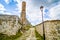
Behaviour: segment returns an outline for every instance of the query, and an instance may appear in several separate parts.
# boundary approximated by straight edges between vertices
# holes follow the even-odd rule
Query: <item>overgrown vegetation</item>
[[[0,25],[2,25],[2,20],[0,18]]]
[[[31,28],[31,26],[29,25],[25,25],[27,26],[23,28],[26,30],[30,30],[28,29]]]
[[[44,40],[42,36],[35,30],[35,33],[37,40]]]
[[[9,36],[4,34],[1,34],[0,32],[0,40],[14,40],[22,35],[23,34],[19,31],[21,30],[19,30],[16,35]]]

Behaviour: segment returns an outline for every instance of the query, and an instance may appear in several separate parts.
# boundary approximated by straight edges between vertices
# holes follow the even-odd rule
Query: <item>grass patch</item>
[[[9,36],[4,34],[1,34],[0,32],[0,40],[14,40],[22,35],[22,34],[19,30],[16,35]]]
[[[35,33],[37,40],[44,40],[42,36],[35,30]]]

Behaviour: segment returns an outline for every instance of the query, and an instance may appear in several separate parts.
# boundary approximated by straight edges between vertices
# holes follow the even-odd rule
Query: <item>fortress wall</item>
[[[46,40],[60,40],[60,20],[52,20],[48,21],[45,21],[44,24],[45,30],[45,34]],[[37,25],[36,24],[36,29],[38,33],[42,36],[43,36],[43,30],[42,23]]]
[[[0,16],[0,33],[6,34],[9,35],[16,35],[16,31],[17,33],[18,31],[21,27],[21,24],[17,21],[19,20],[17,16],[9,16],[11,15],[7,16],[2,16],[4,15]]]

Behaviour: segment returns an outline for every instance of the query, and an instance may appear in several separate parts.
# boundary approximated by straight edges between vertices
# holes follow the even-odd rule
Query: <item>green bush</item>
[[[35,29],[35,33],[37,40],[43,40],[43,38]]]

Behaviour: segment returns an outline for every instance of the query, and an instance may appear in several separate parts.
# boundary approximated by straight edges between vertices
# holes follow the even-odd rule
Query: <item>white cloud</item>
[[[31,9],[32,11],[27,12],[27,15],[30,17],[28,19],[33,24],[41,23],[39,21],[41,21],[41,14],[39,10],[36,9]],[[37,21],[37,23],[35,23]],[[38,20],[38,21],[37,20]]]
[[[0,4],[0,14],[7,14],[11,15],[11,13],[7,12],[6,11],[6,10],[2,4]]]
[[[0,5],[0,10],[5,10],[4,6],[1,4]]]
[[[22,2],[21,0],[13,0],[15,1],[19,4],[16,4],[18,8],[16,9],[19,10],[19,12],[21,12]]]
[[[3,11],[0,11],[0,14],[12,15],[12,13]]]
[[[8,4],[9,4],[10,0],[3,0]]]
[[[27,1],[27,10],[28,20],[32,23],[30,24],[35,25],[41,22],[41,14],[40,9],[33,6],[31,2],[31,0],[29,1]]]
[[[57,6],[51,8],[50,11],[50,15],[48,15],[52,18],[50,19],[60,19],[60,3],[59,5],[55,5]]]
[[[48,3],[50,3],[54,0],[47,0]]]

